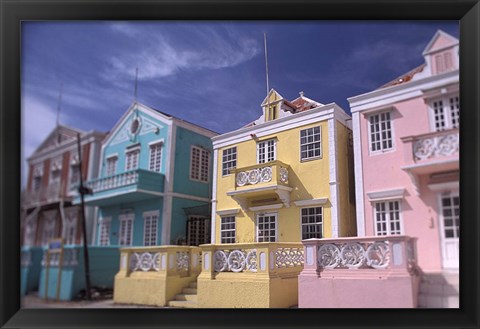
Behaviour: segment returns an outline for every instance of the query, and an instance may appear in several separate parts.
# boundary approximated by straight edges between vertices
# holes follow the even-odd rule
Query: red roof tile
[[[404,83],[409,81],[418,73],[422,72],[426,64],[423,64],[419,66],[410,71],[403,75],[398,77],[395,79],[385,84],[378,88],[378,89],[382,89],[388,87]]]

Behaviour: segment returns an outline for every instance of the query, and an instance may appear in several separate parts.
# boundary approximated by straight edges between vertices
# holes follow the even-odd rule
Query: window
[[[107,246],[110,245],[110,236],[111,222],[111,218],[103,218],[100,220],[99,237],[99,245],[103,246]]]
[[[322,238],[323,230],[323,222],[322,207],[314,207],[310,208],[305,208],[301,209],[301,223],[302,239],[318,238]]]
[[[272,140],[269,140],[257,143],[257,162],[258,164],[273,161],[276,159],[276,143],[275,139],[270,139]]]
[[[47,245],[51,239],[55,238],[56,220],[56,213],[57,212],[53,211],[51,212],[47,212],[43,215],[45,216],[43,222],[42,229],[41,244],[43,245]]]
[[[76,240],[77,224],[77,210],[78,209],[75,208],[65,211],[65,219],[66,217],[64,229],[63,236],[65,240],[65,244],[70,245],[75,244]]]
[[[450,193],[446,193],[441,196],[441,209],[443,220],[443,224],[444,234],[445,238],[459,238],[460,212],[460,199],[458,195],[450,195]]]
[[[459,96],[457,95],[452,95],[452,96],[435,100],[431,104],[433,123],[433,127],[435,131],[441,131],[446,129],[459,128],[460,121],[459,120],[460,113]]]
[[[197,181],[204,182],[208,182],[209,176],[209,170],[210,152],[207,150],[196,146],[192,146],[191,151],[190,179]]]
[[[222,174],[223,176],[228,175],[230,174],[230,170],[236,168],[237,155],[237,151],[236,147],[234,147],[227,149],[223,150],[222,161]]]
[[[221,243],[235,243],[236,235],[236,227],[235,216],[228,216],[224,217],[221,217],[221,224],[220,231],[221,239]]]
[[[378,202],[374,204],[375,227],[377,236],[388,235],[397,235],[402,234],[402,230],[400,218],[400,201],[386,201],[384,202]]]
[[[137,149],[130,150],[126,152],[125,168],[125,172],[126,171],[134,170],[138,168],[139,160],[140,149],[137,148]]]
[[[80,180],[80,169],[79,164],[75,164],[70,166],[70,186],[75,186]]]
[[[107,163],[106,174],[107,178],[108,176],[112,176],[116,174],[116,169],[118,157],[116,156],[111,157],[107,158]]]
[[[277,226],[276,222],[277,214],[258,214],[257,217],[257,242],[276,242],[276,226]]]
[[[120,225],[119,234],[119,245],[132,246],[133,226],[134,214],[132,213],[124,213],[119,216]]]
[[[156,144],[150,145],[149,169],[151,171],[160,172],[161,170],[161,163],[162,149],[163,143],[158,143]]]
[[[41,186],[42,176],[35,176],[33,179],[33,191],[39,191]]]
[[[203,244],[207,244],[211,242],[210,235],[210,218],[200,215],[189,215],[187,222],[187,245],[196,246]]]
[[[453,69],[452,57],[450,52],[445,52],[435,56],[436,72],[437,74],[441,73],[446,72]]]
[[[157,245],[157,232],[159,212],[157,211],[153,211],[155,212],[147,212],[143,214],[144,222],[144,246],[153,246]]]
[[[385,112],[369,116],[370,138],[370,146],[372,152],[383,151],[389,150],[393,148],[392,130],[391,123],[391,117],[390,112]]]
[[[301,160],[307,160],[316,158],[321,157],[321,130],[320,126],[306,129],[300,131],[300,140]]]

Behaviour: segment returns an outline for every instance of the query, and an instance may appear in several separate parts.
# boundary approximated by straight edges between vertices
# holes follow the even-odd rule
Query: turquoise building
[[[146,246],[180,244],[196,245],[210,242],[210,211],[212,176],[212,146],[211,139],[216,133],[134,101],[102,142],[98,178],[85,182],[93,193],[85,196],[85,205],[98,207],[94,230],[94,244],[100,246]],[[75,203],[79,203],[80,199],[76,198]]]

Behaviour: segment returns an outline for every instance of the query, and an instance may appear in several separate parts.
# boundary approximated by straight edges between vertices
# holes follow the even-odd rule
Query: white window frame
[[[445,191],[437,194],[437,200],[439,207],[439,212],[438,210],[440,220],[441,236],[442,240],[447,239],[459,239],[460,229],[460,223],[457,228],[455,224],[455,220],[458,216],[458,220],[460,221],[460,215],[456,216],[453,211],[454,204],[451,205],[452,209],[452,220],[454,225],[450,227],[454,230],[455,236],[451,237],[446,237],[445,226],[445,219],[443,211],[444,209],[443,203],[443,199],[446,197],[450,198],[451,200],[455,197],[461,198],[458,190],[453,191]]]
[[[387,152],[391,152],[395,150],[395,137],[394,133],[393,120],[392,116],[393,112],[392,110],[383,110],[385,111],[380,111],[373,113],[367,115],[366,120],[368,128],[368,133],[369,151],[370,155],[382,154]],[[379,122],[380,128],[379,132],[380,137],[379,142],[380,140],[380,149],[373,150],[372,143],[372,125],[370,121],[373,116],[379,116]],[[381,122],[381,116],[388,114],[389,116],[389,120],[384,122],[390,122],[390,132],[391,146],[383,148],[383,144],[384,140],[382,137]]]
[[[105,176],[108,177],[116,175],[117,171],[118,157],[118,155],[111,155],[106,158],[106,163]],[[113,164],[112,166],[109,164]]]
[[[227,148],[222,150],[222,176],[227,176],[231,174],[231,172],[230,174],[231,169],[235,169],[237,165],[237,147],[235,146],[233,147]]]
[[[260,242],[259,239],[259,234],[260,230],[259,225],[259,218],[262,217],[275,217],[275,222],[274,220],[275,226],[275,241],[261,241],[264,242],[278,242],[278,213],[276,212],[273,212],[269,213],[258,213],[256,214],[255,227],[256,234],[255,239],[256,242]],[[268,236],[271,237],[271,235]]]
[[[119,225],[118,240],[118,244],[122,246],[132,246],[133,244],[133,236],[134,224],[135,214],[132,212],[126,212],[119,215]],[[130,222],[131,228],[130,233],[128,236],[128,222]],[[124,233],[123,231],[122,233],[124,225],[125,227]],[[125,241],[129,243],[124,243]]]
[[[308,161],[322,158],[322,131],[321,126],[314,126],[316,127],[312,127],[300,130],[300,140],[299,138],[300,144],[300,161]],[[319,150],[320,154],[318,156],[308,157],[308,156],[304,158],[302,156],[302,146],[314,145],[315,143],[319,143],[320,145]],[[302,144],[302,132],[307,132],[310,130],[314,130],[315,128],[319,128],[319,132],[318,135],[320,139],[318,141],[308,142]],[[313,133],[312,135],[307,135],[303,137],[307,138],[311,136],[315,137],[317,134]],[[312,150],[316,150],[315,148]]]
[[[100,224],[97,243],[100,246],[109,246],[110,244],[111,224],[112,217],[104,217],[99,220]],[[106,238],[105,240],[103,239]]]
[[[404,234],[404,229],[402,211],[402,199],[389,199],[387,200],[381,200],[372,202],[373,217],[373,221],[375,236],[402,235]],[[385,204],[385,216],[386,230],[386,234],[379,234],[377,218],[377,212],[376,208],[377,204]],[[399,228],[400,226],[399,232],[392,234],[391,225],[392,222],[391,217],[392,213],[392,209],[390,209],[390,202],[398,202],[398,216]]]
[[[435,66],[436,74],[439,74],[444,73],[450,71],[454,69],[453,58],[452,53],[449,51],[444,51],[433,55],[433,58],[435,62]],[[446,64],[448,63],[449,65]]]
[[[312,207],[306,207],[300,208],[300,236],[301,240],[312,238],[312,237],[307,237],[305,238],[303,234],[303,227],[308,226],[320,226],[321,229],[319,233],[320,233],[320,237],[313,237],[315,238],[323,238],[324,236],[324,208],[320,206],[314,206]],[[320,220],[321,218],[320,224],[316,223],[305,223],[303,222],[304,216],[303,211],[306,210],[312,209],[316,209],[319,208],[320,210]],[[315,216],[319,215],[318,214],[314,214],[312,215],[308,214],[304,215],[308,217]]]
[[[275,138],[264,140],[257,142],[257,164],[267,163],[273,161],[277,160],[277,141],[278,140]],[[260,159],[260,155],[261,151],[264,155],[264,159],[262,162]],[[273,147],[273,159],[272,157],[272,153],[269,149],[272,145]]]
[[[163,153],[163,147],[164,143],[162,139],[161,141],[157,141],[149,144],[149,170],[155,172],[161,172]]]
[[[221,216],[220,225],[220,244],[236,243],[236,217],[234,216]],[[223,238],[222,233],[227,233],[229,232],[233,232],[233,237],[224,237]],[[233,229],[230,228],[226,229],[223,226],[230,225],[233,224]],[[233,222],[224,223],[224,220],[232,220],[233,218]],[[230,242],[224,241],[228,239],[232,239],[234,240]]]
[[[65,221],[63,231],[63,235],[65,243],[65,245],[72,245],[76,244],[77,229],[78,223],[78,211],[75,207],[74,209],[68,209],[65,213]]]
[[[204,183],[209,183],[210,177],[210,151],[202,147],[198,146],[192,145],[190,155],[190,165],[189,176],[190,180],[199,182]],[[198,163],[194,162],[194,150],[197,150],[199,152]],[[207,158],[206,162],[206,167],[205,166],[204,160],[205,155]],[[194,174],[198,175],[198,178],[194,176]]]
[[[56,211],[50,211],[52,212],[44,213],[44,217],[42,225],[42,231],[41,244],[44,245],[48,245],[48,244],[51,239],[55,238],[55,233],[57,221],[57,215]]]
[[[158,230],[159,216],[159,212],[160,211],[157,210],[153,211],[148,211],[143,213],[144,227],[144,231],[143,238],[144,246],[156,246],[158,242]],[[152,228],[154,228],[153,232],[155,233],[153,235],[152,233]],[[147,227],[149,231],[148,233],[147,231]],[[153,236],[153,241],[152,239]]]
[[[442,131],[450,129],[459,128],[460,122],[460,99],[458,93],[453,93],[448,95],[444,95],[430,99],[428,103],[429,110],[430,126],[432,132]],[[440,101],[442,102],[442,112],[444,120],[444,125],[442,129],[437,128],[437,121],[436,119],[434,103]],[[453,106],[458,105],[458,111],[455,107],[455,115],[452,115],[451,100],[454,100]],[[454,119],[457,123],[452,123]]]
[[[140,147],[132,147],[134,148],[126,149],[125,154],[125,172],[131,171],[135,170],[139,168],[140,156]],[[129,158],[132,157],[132,159]]]

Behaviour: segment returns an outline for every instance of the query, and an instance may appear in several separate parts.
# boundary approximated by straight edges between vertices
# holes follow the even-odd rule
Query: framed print
[[[480,4],[476,0],[380,1],[174,1],[0,1],[1,15],[0,205],[1,267],[1,328],[94,328],[365,327],[478,327],[478,245],[479,156]],[[86,307],[69,307],[71,299],[103,293],[99,286],[111,295],[111,304],[78,304]],[[38,290],[39,306],[27,308],[24,299],[29,290]],[[440,285],[429,275],[439,269],[456,283]],[[376,43],[370,24],[386,41]],[[457,291],[443,299],[437,296],[451,288]],[[387,24],[394,24],[400,33],[388,33]],[[39,272],[25,272],[34,261]],[[88,248],[83,248],[82,236],[88,236]],[[320,42],[313,36],[323,28]],[[65,67],[54,72],[47,67]],[[87,293],[83,287],[95,287]]]

